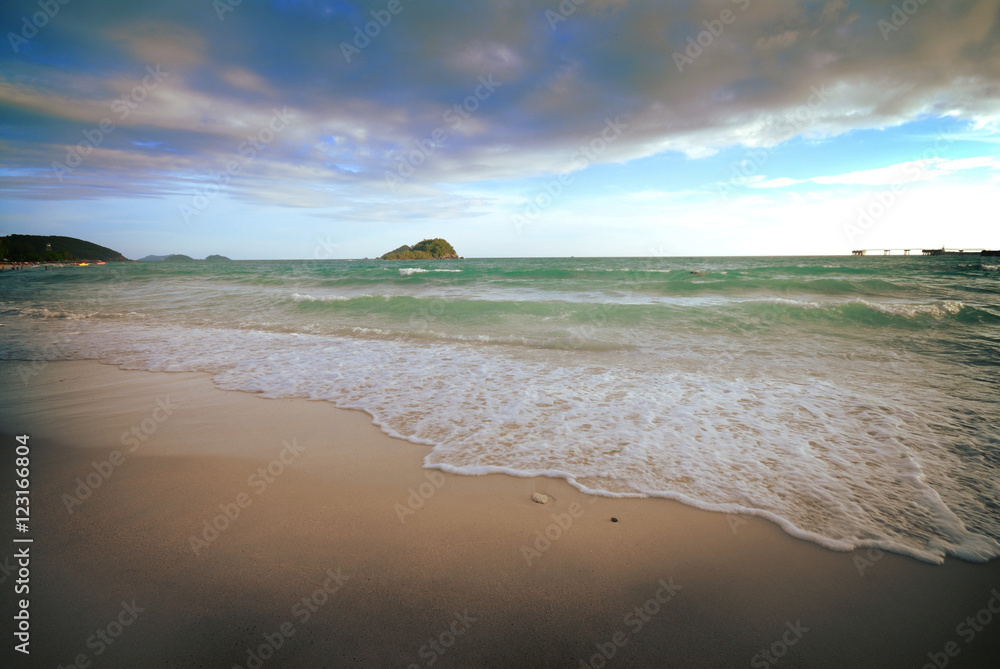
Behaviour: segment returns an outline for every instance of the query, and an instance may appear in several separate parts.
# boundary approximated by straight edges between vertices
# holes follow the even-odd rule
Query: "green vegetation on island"
[[[194,261],[194,258],[183,254],[172,254],[167,256],[164,260],[165,262],[186,261]]]
[[[230,261],[231,259],[225,256],[216,254],[211,254],[204,259],[207,261]]]
[[[459,259],[457,253],[450,243],[440,238],[426,239],[416,244],[412,247],[405,245],[381,256],[381,260],[406,260],[429,259]]]
[[[10,262],[107,261],[124,261],[129,260],[117,251],[80,239],[62,236],[12,234],[0,238],[0,258]]]

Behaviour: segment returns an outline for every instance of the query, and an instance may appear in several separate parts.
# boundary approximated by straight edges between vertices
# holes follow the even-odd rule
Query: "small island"
[[[138,260],[141,262],[149,262],[168,261],[172,262],[181,261],[196,261],[197,259],[184,254],[171,254],[169,255],[148,255]],[[231,259],[225,256],[214,254],[206,257],[204,260],[209,261],[230,261]]]
[[[98,262],[127,261],[128,259],[117,251],[82,239],[62,236],[15,234],[0,237],[0,260],[11,262],[68,262],[83,261]]]
[[[407,260],[430,259],[460,259],[457,253],[450,243],[440,238],[426,239],[411,247],[404,245],[380,257],[381,260]]]

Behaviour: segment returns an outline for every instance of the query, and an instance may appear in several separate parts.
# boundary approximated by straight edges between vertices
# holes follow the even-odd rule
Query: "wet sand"
[[[7,454],[2,469],[7,510],[12,508],[14,434],[28,434],[31,453],[30,659],[11,651],[17,666],[180,667],[789,667],[1000,667],[1000,560],[978,565],[952,559],[938,566],[875,551],[835,552],[792,538],[768,521],[707,512],[665,500],[588,498],[560,480],[503,476],[461,477],[420,468],[427,448],[385,436],[365,414],[305,400],[275,400],[219,390],[202,374],[137,372],[86,361],[40,364],[0,362],[0,430]],[[3,617],[13,632],[13,523],[4,523]],[[549,496],[547,505],[531,501],[535,491]]]

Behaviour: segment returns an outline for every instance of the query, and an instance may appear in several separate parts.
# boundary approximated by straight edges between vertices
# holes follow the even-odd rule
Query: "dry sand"
[[[272,400],[216,389],[206,375],[126,371],[88,361],[30,366],[17,362],[0,363],[5,505],[12,508],[14,434],[30,434],[32,493],[30,589],[31,657],[15,656],[16,666],[179,667],[879,667],[1000,667],[1000,598],[1000,560],[983,565],[949,560],[941,567],[890,554],[838,553],[790,537],[769,522],[705,512],[664,500],[617,500],[584,496],[560,480],[500,476],[466,477],[438,474],[420,468],[426,448],[386,437],[361,412],[342,411],[325,402]],[[9,558],[2,573],[4,614],[10,640],[14,576]],[[101,484],[77,504],[70,499],[88,476]],[[2,539],[11,547],[12,522],[6,522]],[[962,621],[979,614],[980,633]],[[535,491],[549,496],[546,505],[531,501]],[[224,530],[203,535],[213,518]],[[221,505],[234,519],[218,519]],[[190,537],[204,541],[195,552]]]

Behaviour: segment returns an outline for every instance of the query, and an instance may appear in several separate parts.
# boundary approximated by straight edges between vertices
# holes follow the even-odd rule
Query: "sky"
[[[106,0],[4,0],[0,19],[0,232],[78,236],[137,258],[150,254],[225,255],[235,259],[372,257],[425,238],[444,237],[465,257],[768,255],[846,254],[857,248],[1000,248],[1000,4],[995,0],[372,0],[174,0],[170,2],[113,2]]]

